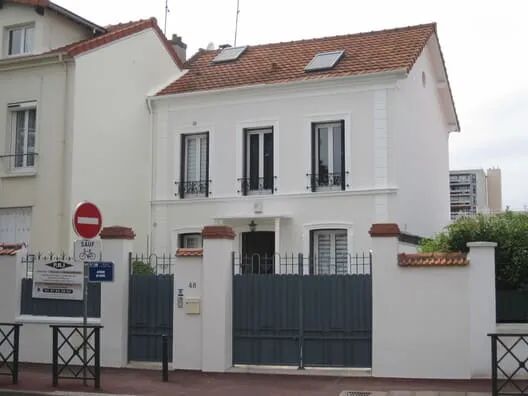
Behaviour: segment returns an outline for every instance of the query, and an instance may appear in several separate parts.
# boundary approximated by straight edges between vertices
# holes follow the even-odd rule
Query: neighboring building
[[[238,234],[235,241],[242,254],[272,254],[276,252],[300,252],[321,258],[370,249],[369,227],[374,223],[399,223],[407,233],[429,237],[449,223],[449,183],[448,140],[450,132],[460,130],[436,30],[435,23],[383,31],[292,42],[213,50],[201,50],[186,63],[186,72],[149,101],[153,109],[154,159],[152,202],[153,249],[160,252],[175,251],[179,247],[195,247],[201,244],[200,231],[205,224],[218,223],[232,226]]]
[[[146,98],[178,75],[182,62],[153,19],[105,27],[99,26],[47,0],[0,0],[0,141],[0,243],[27,242],[32,251],[69,251],[72,241],[71,214],[76,203],[82,200],[92,200],[101,207],[106,225],[121,224],[134,227],[138,235],[137,242],[140,248],[145,247],[149,231],[150,215],[149,211],[151,175],[150,118]]]
[[[463,170],[458,170],[450,171],[451,218],[455,219],[461,216],[469,216],[481,213],[498,213],[502,211],[501,172],[498,168],[488,169],[487,175],[483,169]]]

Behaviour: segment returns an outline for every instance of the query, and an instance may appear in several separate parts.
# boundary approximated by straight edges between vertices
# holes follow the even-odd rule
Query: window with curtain
[[[180,197],[196,195],[208,195],[209,179],[208,173],[209,151],[209,133],[202,134],[182,135],[182,149],[181,178],[179,188]]]
[[[10,56],[29,54],[33,53],[34,32],[34,25],[27,25],[25,26],[20,26],[7,29],[7,38],[8,42],[7,49],[7,55]]]
[[[274,172],[273,163],[274,159],[273,148],[273,128],[264,128],[262,129],[249,129],[245,130],[245,151],[244,176],[242,180],[242,190],[245,195],[255,193],[273,193]]]
[[[324,189],[345,189],[345,162],[344,139],[344,121],[320,123],[312,124],[312,172],[311,179],[312,191]]]
[[[36,128],[36,108],[30,108],[32,109],[11,110],[12,150],[13,160],[11,164],[13,169],[33,168],[35,164]]]

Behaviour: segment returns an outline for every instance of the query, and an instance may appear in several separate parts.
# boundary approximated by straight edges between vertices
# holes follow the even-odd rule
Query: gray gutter
[[[89,28],[95,33],[101,34],[107,32],[107,29],[104,28],[64,8],[50,1],[48,8],[55,11],[60,14],[74,21],[75,22],[85,26]]]

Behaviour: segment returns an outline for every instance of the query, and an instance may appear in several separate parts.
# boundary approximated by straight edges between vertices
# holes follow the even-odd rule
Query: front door
[[[275,272],[273,267],[275,248],[275,233],[267,231],[255,231],[253,232],[247,232],[242,234],[242,239],[243,273],[267,274]]]

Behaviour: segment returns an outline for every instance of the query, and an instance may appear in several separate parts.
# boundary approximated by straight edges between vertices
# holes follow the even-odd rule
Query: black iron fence
[[[497,289],[496,294],[497,323],[528,323],[528,290],[505,290]]]
[[[100,389],[100,331],[103,326],[87,326],[75,325],[69,326],[51,325],[52,331],[52,365],[53,387],[58,386],[59,379],[74,380],[93,381],[95,389]]]
[[[240,188],[237,193],[244,195],[253,194],[273,194],[275,190],[274,186],[275,182],[276,177],[260,177],[240,178],[236,180],[240,183]]]
[[[528,333],[493,333],[488,335],[491,337],[492,359],[492,395],[497,396],[501,395],[508,396],[523,396],[528,394],[528,383],[526,379],[528,372]]]
[[[189,195],[194,196],[205,196],[207,197],[210,193],[210,184],[213,182],[210,180],[199,180],[195,181],[185,181],[175,182],[178,191],[177,195],[181,198]]]
[[[0,323],[0,375],[11,376],[13,385],[18,383],[19,357],[19,346],[20,330],[21,324],[7,323]]]
[[[0,155],[0,159],[7,163],[7,169],[14,170],[28,168],[32,168],[36,166],[36,161],[38,157],[38,153],[18,153],[14,154],[6,154]]]
[[[129,259],[130,275],[172,275],[174,272],[174,268],[176,261],[176,255],[166,254],[145,254],[129,253]]]
[[[325,171],[324,173],[312,174],[305,174],[309,179],[310,184],[307,188],[307,190],[316,191],[321,190],[336,189],[340,189],[344,190],[346,187],[346,177],[348,172],[343,173],[339,172],[330,173]]]
[[[304,256],[301,254],[282,254],[276,253],[272,255],[262,255],[258,254],[246,255],[232,252],[233,274],[278,274],[289,275],[293,274],[314,275],[366,275],[371,274],[372,268],[372,253],[363,253],[334,255]]]

